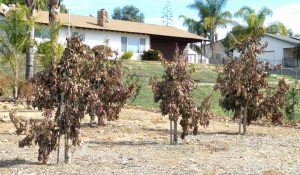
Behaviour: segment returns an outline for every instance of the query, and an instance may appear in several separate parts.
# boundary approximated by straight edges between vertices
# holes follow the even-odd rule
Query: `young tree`
[[[295,111],[297,106],[299,102],[299,93],[297,89],[297,87],[298,83],[297,83],[287,91],[285,99],[286,103],[285,104],[285,113],[287,117],[288,121],[293,122],[295,121]]]
[[[27,121],[21,120],[12,113],[11,119],[17,129],[17,134],[24,134],[28,135],[19,143],[21,147],[33,145],[33,142],[39,146],[39,156],[38,160],[43,163],[47,163],[48,157],[51,152],[57,148],[59,152],[60,138],[64,134],[65,146],[65,163],[71,163],[70,147],[69,140],[74,147],[80,144],[79,135],[81,123],[79,122],[84,118],[84,114],[92,112],[102,117],[104,115],[109,120],[113,120],[117,119],[120,112],[127,99],[134,93],[134,85],[124,86],[122,81],[123,73],[122,64],[118,61],[112,61],[103,56],[104,51],[96,47],[92,50],[88,46],[81,43],[79,38],[70,38],[61,60],[57,66],[50,66],[44,71],[38,73],[31,81],[33,85],[33,93],[28,95],[27,100],[29,105],[44,112],[44,120],[39,123],[31,120]]]
[[[177,51],[174,57],[174,61],[164,61],[163,63],[165,67],[165,73],[161,82],[157,82],[155,78],[152,81],[152,90],[154,94],[154,98],[155,102],[160,102],[160,108],[163,115],[169,115],[170,125],[170,144],[178,144],[177,133],[177,125],[179,120],[183,130],[181,137],[183,140],[188,133],[189,128],[192,128],[194,134],[197,134],[199,124],[205,127],[209,125],[209,116],[208,112],[210,108],[210,98],[205,99],[205,103],[203,103],[203,107],[201,109],[197,109],[197,106],[193,103],[191,92],[193,87],[193,83],[187,63],[179,59],[179,55]]]
[[[261,45],[260,40],[263,33],[258,33],[263,30],[256,30],[251,37],[245,39],[238,45],[239,51],[241,54],[240,58],[231,60],[219,73],[215,87],[215,90],[220,90],[221,96],[223,97],[220,101],[220,105],[226,110],[230,110],[234,112],[234,118],[239,118],[239,133],[246,134],[246,127],[253,121],[264,116],[270,118],[273,123],[282,123],[283,116],[279,109],[283,107],[284,101],[284,95],[286,88],[284,81],[280,81],[278,91],[271,97],[266,96],[262,90],[268,88],[268,72],[271,66],[267,63],[258,62],[257,55],[262,53],[267,44]],[[243,122],[243,131],[241,131],[241,125]]]
[[[2,21],[0,24],[1,31],[0,34],[0,43],[1,47],[0,48],[2,60],[3,62],[8,63],[13,72],[13,89],[14,95],[13,93],[14,98],[18,98],[18,92],[19,70],[19,66],[22,59],[21,54],[25,47],[28,41],[28,34],[30,31],[30,26],[32,25],[32,21],[27,20],[27,21],[23,20],[26,16],[27,11],[25,7],[20,6],[19,8],[9,11],[6,16],[6,20]]]
[[[141,13],[139,9],[133,5],[127,5],[122,8],[118,7],[114,9],[114,12],[112,16],[113,19],[129,21],[138,22],[144,22],[144,18],[145,18],[143,13]]]

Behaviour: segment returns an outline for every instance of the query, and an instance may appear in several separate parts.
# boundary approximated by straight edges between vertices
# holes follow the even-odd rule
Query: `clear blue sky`
[[[145,22],[148,23],[159,24],[163,24],[161,19],[163,8],[168,0],[101,0],[64,0],[63,3],[66,4],[67,8],[70,8],[71,14],[86,15],[92,15],[96,16],[97,11],[103,8],[107,10],[110,15],[112,14],[114,8],[119,6],[120,7],[131,4],[134,5],[142,11],[145,15]],[[266,6],[272,9],[274,14],[271,18],[267,19],[266,24],[267,25],[273,21],[280,21],[284,23],[287,27],[292,29],[295,33],[300,33],[300,25],[299,21],[300,17],[300,0],[229,0],[225,8],[225,9],[231,11],[229,12],[234,13],[243,6],[249,6],[253,8],[258,10],[262,7]],[[185,8],[194,1],[192,0],[170,0],[174,19],[173,26],[177,27],[182,28],[182,21],[177,18],[182,14],[197,19],[197,11]],[[219,32],[222,35],[230,29],[220,29]]]

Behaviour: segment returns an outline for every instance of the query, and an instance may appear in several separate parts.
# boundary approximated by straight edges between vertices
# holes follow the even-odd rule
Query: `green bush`
[[[160,51],[156,50],[147,50],[149,51],[144,51],[142,56],[142,60],[145,61],[157,61],[161,60]]]
[[[121,57],[122,60],[127,60],[131,59],[134,53],[132,51],[128,51],[124,53]]]
[[[43,66],[44,67],[46,68],[50,63],[51,61],[51,56],[52,52],[51,47],[51,42],[49,41],[44,41],[46,42],[41,42],[38,46],[38,52],[39,56],[38,59]],[[60,44],[57,44],[57,56],[56,54],[58,61],[62,57],[64,50],[64,46]]]

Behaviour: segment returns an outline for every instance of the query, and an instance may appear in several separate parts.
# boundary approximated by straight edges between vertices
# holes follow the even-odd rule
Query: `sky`
[[[90,15],[96,16],[98,10],[102,9],[106,9],[111,16],[115,7],[122,7],[126,5],[133,5],[140,9],[140,11],[144,13],[145,17],[145,23],[162,25],[162,21],[161,17],[163,12],[163,9],[166,4],[167,0],[63,0],[63,3],[70,9],[70,13],[72,14],[89,16]],[[294,33],[300,34],[300,0],[228,0],[224,10],[229,10],[233,14],[239,9],[244,6],[249,6],[257,11],[263,7],[267,7],[272,9],[273,13],[272,17],[267,17],[265,24],[267,26],[273,22],[278,21],[283,22],[287,27],[292,29]],[[186,27],[182,26],[183,21],[179,17],[180,15],[184,15],[199,21],[196,10],[187,8],[188,5],[194,2],[194,0],[170,0],[173,16],[173,22],[172,26],[186,30]],[[226,27],[228,28],[221,28],[217,30],[219,38],[223,38],[230,30],[231,26]],[[238,21],[240,19],[235,19]]]

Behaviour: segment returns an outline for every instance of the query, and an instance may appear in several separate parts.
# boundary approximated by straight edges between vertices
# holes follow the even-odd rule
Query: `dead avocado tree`
[[[215,90],[220,90],[222,98],[220,101],[220,105],[223,109],[234,112],[234,118],[239,118],[239,134],[246,134],[246,127],[253,121],[264,116],[270,118],[275,123],[282,123],[283,116],[279,109],[283,107],[282,102],[284,105],[284,94],[287,89],[285,83],[282,79],[278,85],[278,91],[271,96],[266,95],[263,90],[269,88],[268,79],[269,71],[271,67],[269,63],[259,62],[256,55],[262,54],[264,49],[268,44],[261,44],[260,39],[263,33],[256,33],[239,43],[238,49],[241,54],[239,59],[232,59],[219,73],[215,87]],[[243,130],[241,131],[242,126],[243,126]]]
[[[193,134],[198,134],[198,126],[199,124],[205,127],[208,127],[210,117],[209,113],[210,107],[210,97],[207,97],[204,101],[202,107],[198,109],[196,105],[194,104],[191,93],[193,88],[193,81],[189,71],[187,63],[179,59],[179,54],[178,50],[174,56],[173,61],[163,61],[165,69],[165,73],[163,76],[163,81],[157,82],[156,78],[152,79],[152,90],[154,94],[154,98],[155,102],[160,102],[160,108],[163,115],[169,115],[170,125],[170,144],[178,144],[177,129],[177,124],[179,120],[183,131],[181,137],[183,140],[188,133],[189,128],[193,128]]]
[[[61,60],[55,67],[51,66],[44,71],[37,74],[31,81],[33,85],[33,93],[27,97],[28,104],[44,112],[44,120],[41,122],[20,120],[13,112],[11,115],[11,119],[17,129],[17,134],[25,134],[26,138],[21,141],[19,145],[22,147],[31,145],[34,143],[39,146],[39,155],[38,160],[43,163],[47,163],[48,157],[50,153],[58,148],[60,138],[63,134],[65,137],[65,163],[70,163],[71,157],[69,149],[70,147],[69,140],[74,147],[80,144],[79,135],[81,123],[80,122],[84,117],[86,112],[93,110],[97,113],[106,114],[107,119],[116,119],[127,98],[130,97],[134,90],[134,85],[125,86],[121,83],[122,75],[122,71],[116,71],[117,76],[109,77],[117,70],[122,70],[120,61],[111,61],[105,57],[101,57],[96,51],[81,43],[79,38],[70,38]],[[110,92],[111,96],[105,96]],[[109,79],[114,77],[114,80]]]

